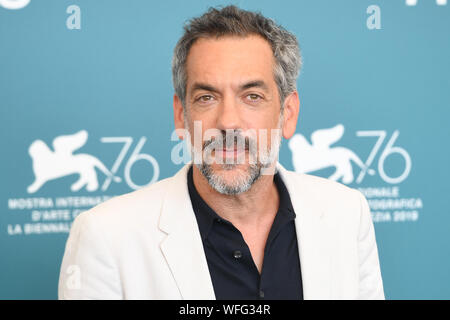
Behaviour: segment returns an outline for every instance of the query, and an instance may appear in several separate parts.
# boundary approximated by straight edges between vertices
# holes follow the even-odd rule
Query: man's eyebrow
[[[193,84],[191,91],[193,92],[197,90],[202,90],[214,92],[219,92],[219,90],[210,85],[209,84],[196,82],[196,83]]]
[[[251,88],[258,87],[264,90],[268,90],[268,86],[267,85],[263,80],[254,80],[243,84],[239,86],[240,91],[245,90]],[[193,92],[197,90],[203,90],[207,91],[216,92],[218,93],[220,90],[208,84],[204,83],[197,82],[193,84],[191,91]]]
[[[245,90],[251,88],[258,87],[265,90],[268,90],[268,86],[266,84],[263,80],[255,80],[246,83],[240,86],[240,90]]]

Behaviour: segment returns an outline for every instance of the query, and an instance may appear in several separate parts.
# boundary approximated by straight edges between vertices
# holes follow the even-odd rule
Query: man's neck
[[[258,228],[259,225],[272,221],[278,209],[279,203],[279,197],[277,189],[273,179],[273,175],[261,175],[251,187],[248,191],[235,195],[228,195],[222,194],[213,189],[197,167],[193,165],[193,180],[195,188],[204,201],[220,216],[224,219],[230,221],[233,225],[253,228]]]

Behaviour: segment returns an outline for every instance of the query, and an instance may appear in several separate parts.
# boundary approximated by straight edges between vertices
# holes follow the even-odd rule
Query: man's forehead
[[[187,58],[187,63],[191,62],[195,62],[199,59],[204,62],[237,58],[237,59],[241,58],[268,59],[273,59],[273,53],[269,42],[260,36],[256,35],[249,35],[244,37],[232,36],[223,36],[218,38],[214,37],[202,38],[196,40],[190,49]]]
[[[228,37],[199,39],[191,48],[187,61],[188,84],[200,83],[218,86],[225,84],[231,84],[237,87],[247,84],[253,81],[263,81],[266,86],[270,80],[268,77],[272,77],[274,60],[272,51],[268,42],[261,37],[252,35],[247,37]]]

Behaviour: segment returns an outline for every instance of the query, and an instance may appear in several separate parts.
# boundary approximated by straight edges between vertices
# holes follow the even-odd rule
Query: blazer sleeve
[[[363,194],[357,190],[359,196],[361,208],[360,213],[360,220],[358,236],[359,277],[359,299],[365,299],[376,300],[385,299],[381,274],[377,247],[374,228],[368,203]]]
[[[66,244],[65,251],[60,271],[60,275],[58,289],[58,298],[62,300],[69,299],[122,299],[120,282],[117,269],[104,237],[101,227],[90,211],[86,211],[78,216],[74,221]]]

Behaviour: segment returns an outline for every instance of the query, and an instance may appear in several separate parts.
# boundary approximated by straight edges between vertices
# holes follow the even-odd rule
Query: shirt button
[[[242,252],[239,250],[237,250],[233,252],[233,254],[234,258],[239,259],[242,257]]]
[[[259,292],[259,296],[260,298],[264,298],[264,293],[261,289]]]

